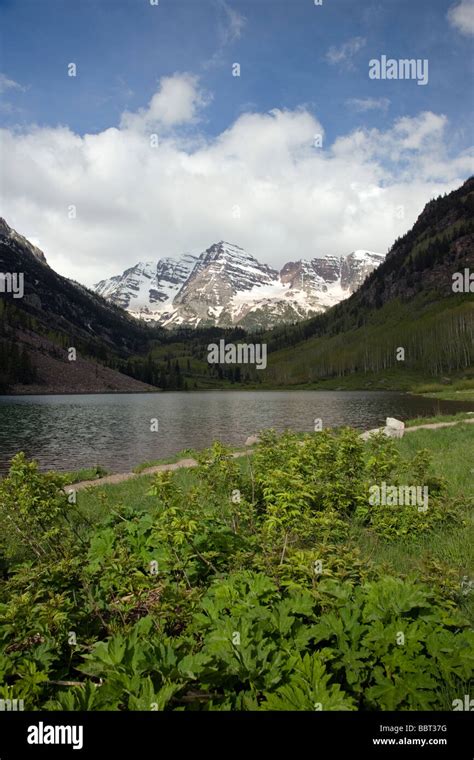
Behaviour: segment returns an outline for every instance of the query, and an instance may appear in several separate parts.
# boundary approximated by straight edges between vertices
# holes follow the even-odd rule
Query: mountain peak
[[[234,244],[222,240],[213,244],[203,252],[199,258],[204,260],[211,258],[216,259],[231,256],[243,256],[247,258],[254,259],[251,255],[245,252],[244,249]]]
[[[197,257],[190,254],[184,254],[181,258],[175,259],[167,256],[156,261],[141,261],[126,270],[120,275],[101,281],[94,286],[94,290],[108,300],[131,312],[134,316],[148,318],[153,311],[172,301],[179,291],[183,283],[187,280],[197,261]]]
[[[46,257],[43,252],[29,241],[29,240],[18,233],[14,229],[10,227],[4,218],[0,217],[0,241],[6,243],[19,254],[24,254],[25,249],[41,263],[47,265]]]
[[[162,258],[154,265],[137,264],[120,276],[103,281],[96,286],[97,292],[127,309],[135,316],[156,322],[166,327],[209,325],[228,327],[238,324],[245,328],[269,327],[280,322],[295,322],[325,310],[351,294],[384,258],[384,255],[358,249],[345,257],[334,256],[301,260],[286,263],[280,271],[260,262],[250,253],[236,244],[221,240],[210,246],[197,257],[187,254],[178,259]]]
[[[231,243],[227,241],[222,240],[215,244],[213,244],[223,248],[230,249],[244,250],[239,246],[233,243]]]
[[[5,236],[9,235],[12,231],[12,230],[9,226],[4,218],[0,217],[0,235]]]

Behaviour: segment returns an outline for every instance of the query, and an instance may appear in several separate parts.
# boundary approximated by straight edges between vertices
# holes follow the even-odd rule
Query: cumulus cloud
[[[461,2],[455,5],[451,6],[447,14],[450,24],[463,34],[470,36],[474,36],[474,0],[461,0]]]
[[[122,117],[120,126],[125,129],[144,130],[163,127],[167,128],[192,122],[196,119],[197,112],[208,102],[209,98],[199,89],[197,77],[189,74],[176,74],[161,79],[159,90],[154,94],[146,108],[139,109],[136,113],[125,112]]]
[[[353,66],[352,59],[366,44],[366,39],[362,37],[353,37],[340,46],[331,46],[326,54],[326,59],[330,64],[343,66],[349,68]]]
[[[120,125],[95,134],[78,135],[66,127],[32,127],[26,130],[3,129],[3,173],[1,214],[21,233],[40,240],[51,267],[89,285],[141,261],[200,252],[221,238],[240,245],[263,261],[278,266],[290,260],[325,255],[344,255],[359,247],[385,252],[397,237],[409,229],[429,198],[457,187],[474,169],[474,154],[466,151],[453,156],[447,116],[429,111],[396,120],[382,129],[357,129],[319,148],[314,136],[324,134],[324,125],[306,108],[242,114],[225,130],[213,137],[201,132],[199,119],[206,102],[197,79],[178,75],[163,80],[147,108],[124,115]],[[149,130],[161,124],[159,147],[151,147]],[[71,205],[76,207],[76,218],[68,218]]]
[[[357,112],[364,112],[376,110],[387,111],[390,104],[390,99],[385,97],[376,98],[370,97],[364,98],[351,98],[346,100],[346,104],[353,110]]]

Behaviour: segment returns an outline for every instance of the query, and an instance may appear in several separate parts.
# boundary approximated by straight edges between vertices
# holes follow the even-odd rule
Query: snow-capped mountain
[[[364,250],[357,250],[343,257],[323,257],[286,263],[280,271],[258,261],[255,257],[238,246],[222,241],[213,245],[197,257],[188,254],[177,260],[167,258],[154,262],[141,262],[120,275],[98,283],[94,290],[109,300],[123,307],[136,317],[156,322],[166,327],[217,325],[225,327],[239,325],[245,328],[269,327],[281,322],[295,322],[323,311],[349,296],[384,259],[384,255]]]
[[[154,262],[140,262],[127,270],[121,275],[101,281],[94,286],[95,291],[103,297],[129,311],[136,316],[146,317],[163,304],[170,304],[188,278],[198,258],[186,253],[180,260],[164,258]]]

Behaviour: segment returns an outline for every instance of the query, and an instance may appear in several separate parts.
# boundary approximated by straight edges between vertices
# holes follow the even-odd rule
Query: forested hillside
[[[23,297],[17,297],[5,287],[0,299],[0,385],[4,389],[17,384],[26,385],[37,384],[47,390],[51,390],[50,374],[68,374],[70,367],[67,351],[68,347],[75,347],[78,357],[100,363],[112,369],[119,369],[121,361],[131,354],[143,350],[149,338],[146,328],[133,320],[122,310],[108,304],[101,298],[80,285],[60,276],[48,266],[42,253],[7,225],[4,220],[0,220],[0,273],[17,273],[23,277]]]
[[[275,330],[265,336],[271,352],[266,380],[270,384],[309,383],[319,379],[386,371],[394,368],[416,371],[432,376],[466,371],[472,366],[474,358],[474,292],[453,292],[453,274],[474,268],[474,178],[470,178],[461,188],[428,204],[412,229],[394,244],[385,261],[366,281],[354,295],[328,312],[303,324]]]

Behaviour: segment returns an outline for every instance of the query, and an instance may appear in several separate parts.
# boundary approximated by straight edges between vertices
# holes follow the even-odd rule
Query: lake
[[[338,391],[210,391],[186,393],[31,396],[0,396],[0,472],[6,472],[10,458],[19,451],[24,451],[28,457],[37,459],[42,469],[71,470],[100,464],[112,472],[128,471],[143,461],[169,457],[186,448],[204,448],[216,440],[235,445],[243,445],[248,436],[266,428],[279,430],[313,431],[315,418],[321,418],[324,427],[350,425],[362,430],[380,426],[388,415],[404,420],[416,416],[474,410],[472,402],[450,402],[393,392]]]

